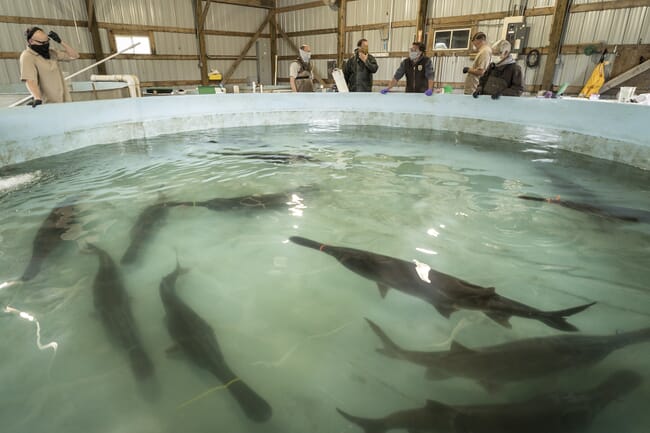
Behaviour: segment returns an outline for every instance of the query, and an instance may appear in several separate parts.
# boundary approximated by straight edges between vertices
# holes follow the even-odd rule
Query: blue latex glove
[[[426,96],[432,96],[433,92],[433,90],[432,89],[428,89],[424,92]]]
[[[390,89],[389,88],[385,88],[381,90],[380,93],[385,95],[386,94],[388,93]]]

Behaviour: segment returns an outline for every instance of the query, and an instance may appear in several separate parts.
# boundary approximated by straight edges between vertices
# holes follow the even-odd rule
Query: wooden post
[[[346,27],[347,19],[346,21],[347,0],[340,0],[340,3],[338,11],[338,21],[337,44],[337,67],[342,68],[345,57],[347,44],[346,46]]]
[[[265,19],[259,27],[256,33],[254,34],[241,52],[237,59],[233,63],[223,77],[223,82],[226,82],[232,75],[236,69],[243,60],[249,50],[262,33],[264,29],[274,15],[274,10],[269,10],[269,11]]]
[[[85,4],[88,18],[87,25],[88,23],[88,30],[90,31],[92,40],[95,57],[95,60],[98,61],[104,57],[103,52],[99,30],[95,13],[94,0],[86,0]],[[102,63],[98,65],[98,73],[101,75],[106,75],[107,73],[106,65]]]
[[[423,42],[426,29],[427,18],[428,8],[428,0],[419,0],[419,8],[417,16],[416,37],[419,42]]]
[[[561,51],[561,47],[566,26],[570,12],[572,0],[556,0],[556,4],[555,8],[549,41],[549,49],[542,81],[542,89],[548,90],[552,90],[554,76],[556,69],[556,62]]]
[[[199,46],[199,55],[200,79],[202,85],[209,85],[208,76],[208,69],[205,36],[204,30],[206,15],[212,1],[208,0],[204,10],[203,7],[203,0],[196,0],[196,29]]]
[[[271,19],[270,26],[270,33],[271,55],[271,64],[272,80],[274,80],[277,75],[276,66],[276,58],[278,54],[277,47],[277,18],[275,13]],[[275,81],[272,83],[276,85]]]

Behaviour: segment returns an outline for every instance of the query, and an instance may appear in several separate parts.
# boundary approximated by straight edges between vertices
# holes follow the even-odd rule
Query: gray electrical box
[[[506,33],[506,38],[511,44],[512,48],[510,53],[519,54],[527,46],[527,42],[530,28],[523,23],[508,23]]]
[[[272,61],[271,54],[270,39],[266,38],[261,38],[256,41],[257,71],[257,83],[265,85],[269,85],[273,84],[272,69]]]

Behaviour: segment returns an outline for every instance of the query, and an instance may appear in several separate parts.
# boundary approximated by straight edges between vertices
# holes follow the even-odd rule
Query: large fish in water
[[[623,370],[616,372],[595,388],[581,392],[570,392],[542,394],[522,402],[509,404],[454,406],[430,400],[422,408],[400,411],[378,419],[370,419],[353,416],[337,408],[338,412],[348,420],[362,428],[365,433],[383,433],[392,430],[401,429],[416,433],[432,432],[439,433],[574,433],[583,432],[588,428],[599,413],[610,403],[637,388],[642,383],[642,377],[634,371]]]
[[[160,284],[160,295],[166,314],[165,321],[169,333],[175,342],[178,349],[196,365],[211,372],[224,384],[228,384],[227,388],[243,410],[248,418],[256,422],[264,422],[272,417],[272,407],[232,371],[226,362],[217,341],[213,330],[208,323],[204,320],[177,296],[175,286],[176,281],[179,275],[186,271],[177,264],[176,270],[164,277]]]
[[[497,389],[505,383],[535,378],[568,369],[579,369],[598,363],[611,353],[626,346],[650,341],[650,328],[604,336],[561,335],[546,337],[529,338],[477,349],[469,349],[456,342],[452,343],[449,351],[428,352],[405,350],[393,342],[377,324],[367,319],[374,333],[381,339],[384,347],[376,351],[392,358],[404,360],[427,368],[427,378],[437,380],[453,377],[463,377],[476,380],[489,391]]]
[[[159,229],[160,225],[168,215],[169,208],[178,204],[171,202],[161,202],[149,206],[142,211],[130,231],[130,235],[131,241],[129,246],[121,259],[121,264],[131,264],[136,260],[146,242],[150,240],[155,232]]]
[[[446,318],[459,309],[479,310],[501,325],[510,328],[509,318],[513,316],[538,320],[553,328],[564,331],[578,331],[576,327],[566,321],[565,317],[578,313],[593,305],[592,303],[557,311],[543,311],[498,295],[493,287],[488,288],[476,285],[418,264],[391,257],[356,249],[327,245],[301,237],[294,236],[289,239],[296,244],[321,251],[337,259],[342,265],[361,276],[376,282],[382,297],[386,295],[390,287],[421,299],[431,304]]]
[[[22,281],[27,281],[32,279],[39,273],[42,263],[50,253],[63,243],[62,237],[69,229],[74,222],[75,207],[71,204],[67,204],[54,208],[42,224],[39,229],[33,241],[32,254],[30,261],[21,278]]]
[[[174,203],[174,205],[197,206],[204,207],[216,211],[248,210],[253,209],[274,209],[287,207],[288,203],[293,201],[295,195],[306,191],[315,190],[314,186],[304,186],[292,191],[267,194],[256,194],[244,196],[227,198],[216,198],[204,201],[190,202],[180,202]]]
[[[521,195],[517,198],[532,201],[544,202],[559,205],[571,209],[599,216],[604,218],[615,219],[630,222],[650,222],[650,212],[638,209],[614,206],[604,206],[598,207],[593,205],[566,200],[563,200],[558,197],[554,198],[544,198],[525,195]]]
[[[88,243],[87,248],[99,257],[99,268],[93,285],[94,295],[94,306],[110,338],[126,352],[130,359],[132,370],[138,380],[146,379],[154,373],[154,366],[142,344],[130,306],[129,297],[124,286],[122,278],[116,265],[108,253],[92,244]]]
[[[246,159],[256,159],[271,163],[280,164],[286,164],[298,162],[313,161],[317,161],[317,160],[309,156],[298,154],[275,153],[269,152],[208,152],[209,154],[213,154],[225,156],[240,156]]]

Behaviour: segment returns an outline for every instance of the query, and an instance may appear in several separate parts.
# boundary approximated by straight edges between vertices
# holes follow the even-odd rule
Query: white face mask
[[[414,52],[410,50],[409,55],[410,60],[414,61],[415,60],[419,57],[420,53],[419,51]]]
[[[306,51],[300,50],[300,56],[303,61],[303,62],[307,63],[309,62],[311,57],[311,53]]]

